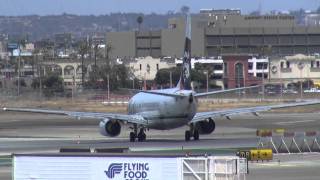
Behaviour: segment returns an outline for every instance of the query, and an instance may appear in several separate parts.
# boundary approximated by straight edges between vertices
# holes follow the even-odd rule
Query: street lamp
[[[20,72],[21,58],[21,49],[19,44],[18,48],[18,52],[19,50],[18,55],[18,79],[17,80],[18,84],[17,89],[18,87],[17,91],[17,95],[20,96]]]
[[[208,71],[204,71],[204,72],[206,75],[206,91],[209,92],[209,72]]]
[[[170,88],[172,88],[172,71],[170,71]]]
[[[109,101],[110,97],[110,77],[108,73],[107,78],[107,98]]]
[[[299,62],[298,65],[298,67],[300,71],[300,97],[301,101],[303,97],[303,93],[302,82],[303,84],[302,79],[302,71],[304,67],[304,66],[303,62]]]

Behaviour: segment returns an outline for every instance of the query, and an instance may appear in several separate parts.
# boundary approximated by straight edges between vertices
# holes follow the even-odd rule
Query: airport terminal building
[[[282,57],[287,55],[300,54],[312,54],[320,52],[320,26],[312,25],[303,26],[296,24],[294,16],[286,15],[266,15],[260,16],[242,15],[240,10],[215,10],[209,9],[207,10],[201,10],[199,14],[192,15],[191,20],[192,41],[191,52],[193,57],[204,57],[221,56],[225,54],[237,54],[256,55],[275,56]],[[111,32],[107,33],[107,41],[114,48],[110,55],[114,57],[126,58],[152,56],[153,57],[181,57],[183,51],[185,31],[185,18],[181,17],[169,19],[167,29],[156,31],[139,31],[117,32]]]

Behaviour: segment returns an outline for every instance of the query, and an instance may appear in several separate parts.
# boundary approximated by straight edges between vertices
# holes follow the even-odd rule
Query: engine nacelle
[[[215,123],[210,117],[210,119],[202,121],[196,123],[196,125],[195,125],[198,130],[200,134],[211,134],[215,129]]]
[[[105,119],[103,120],[99,123],[99,128],[100,134],[101,134],[105,136],[107,136],[114,137],[119,135],[121,131],[121,124],[116,120]]]

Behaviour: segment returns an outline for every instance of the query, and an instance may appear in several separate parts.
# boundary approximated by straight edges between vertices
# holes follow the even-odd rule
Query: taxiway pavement
[[[47,115],[27,113],[0,112],[0,154],[5,155],[13,153],[23,153],[56,152],[62,147],[102,148],[119,147],[130,147],[136,151],[149,149],[151,151],[155,149],[183,149],[185,150],[194,148],[211,149],[220,149],[225,150],[239,148],[253,147],[257,145],[258,139],[256,136],[256,130],[262,128],[284,128],[293,131],[319,131],[320,123],[319,113],[278,114],[272,113],[262,114],[258,117],[251,115],[244,115],[233,117],[230,121],[224,118],[216,119],[216,131],[209,135],[204,135],[200,136],[200,141],[196,141],[184,142],[184,132],[188,127],[179,128],[175,130],[165,131],[159,131],[151,130],[147,132],[147,141],[131,143],[128,140],[129,130],[125,126],[118,138],[110,138],[101,136],[98,131],[98,120],[88,119],[77,120],[72,118],[54,115]],[[316,171],[320,166],[320,154],[313,154],[311,155],[293,155],[288,158],[285,156],[279,156],[280,164],[276,161],[265,163],[250,163],[250,172],[246,179],[319,179],[320,175],[320,171]],[[11,172],[7,165],[0,166],[0,179],[10,179]]]

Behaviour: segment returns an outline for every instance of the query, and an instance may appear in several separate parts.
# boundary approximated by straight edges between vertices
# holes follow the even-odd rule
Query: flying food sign
[[[94,180],[164,180],[162,179],[171,180],[181,180],[181,165],[182,167],[181,159],[176,157],[120,157],[115,156],[109,157],[97,157],[93,156],[83,157],[79,156],[75,157],[69,156],[34,156],[23,155],[19,156],[15,156],[13,162],[14,176],[13,180],[28,179],[70,179],[71,176],[73,179]]]
[[[113,179],[117,177],[120,177],[127,180],[149,180],[149,178],[148,174],[150,170],[149,165],[149,163],[113,163],[108,166],[108,170],[105,171],[106,176],[110,179]]]

